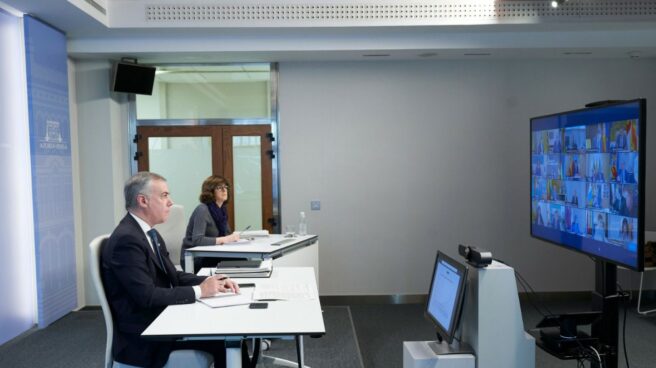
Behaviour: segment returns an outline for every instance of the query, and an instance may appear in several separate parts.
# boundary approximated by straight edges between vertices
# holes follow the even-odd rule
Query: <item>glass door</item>
[[[271,146],[272,135],[270,126],[266,125],[208,125],[204,126],[137,126],[137,151],[136,156],[139,171],[152,171],[162,175],[167,179],[174,202],[183,205],[187,218],[199,202],[198,198],[202,182],[210,175],[215,174],[225,176],[232,184],[232,200],[228,207],[230,227],[238,232],[248,226],[252,229],[266,229],[273,232],[272,175],[272,160],[274,156]]]
[[[271,131],[270,126],[256,125],[252,126],[227,126],[223,133],[224,165],[224,171],[226,175],[233,183],[234,206],[228,210],[233,210],[230,217],[235,219],[235,229],[240,230],[249,226],[253,229],[271,229],[273,216],[272,195],[272,167],[271,162],[274,157],[270,137]]]

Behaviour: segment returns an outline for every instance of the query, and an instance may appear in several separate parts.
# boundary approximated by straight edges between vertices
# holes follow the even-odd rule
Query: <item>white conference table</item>
[[[242,339],[255,338],[279,338],[296,340],[298,364],[302,368],[304,363],[302,339],[304,335],[319,336],[326,334],[313,268],[309,267],[276,267],[269,278],[239,279],[239,283],[276,282],[292,284],[307,284],[317,297],[313,300],[269,301],[267,309],[250,309],[248,305],[213,308],[197,301],[193,304],[176,305],[168,306],[148,327],[141,335],[145,338],[160,340],[174,339],[179,340],[226,340],[226,362],[228,368],[241,368],[241,353],[240,344]]]
[[[267,237],[257,237],[245,244],[227,245],[218,246],[214,245],[193,247],[185,250],[185,255],[184,268],[186,272],[194,273],[193,261],[194,257],[240,258],[253,259],[263,259],[270,258],[275,259],[289,253],[299,249],[316,243],[318,239],[317,235],[296,236],[292,238],[286,237],[280,234],[272,234]],[[281,241],[286,241],[286,243],[281,245],[271,245]]]

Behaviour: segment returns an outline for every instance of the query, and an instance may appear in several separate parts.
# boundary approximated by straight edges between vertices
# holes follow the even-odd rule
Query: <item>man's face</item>
[[[167,183],[161,180],[151,180],[150,194],[145,197],[145,203],[143,209],[150,221],[152,226],[166,221],[168,217],[171,205],[173,205],[168,188]]]

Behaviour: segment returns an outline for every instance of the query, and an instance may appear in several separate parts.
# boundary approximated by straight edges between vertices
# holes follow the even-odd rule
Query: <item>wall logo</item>
[[[60,121],[48,120],[46,122],[46,132],[44,137],[40,140],[39,145],[41,149],[58,150],[68,150],[68,144],[63,141],[60,126]]]

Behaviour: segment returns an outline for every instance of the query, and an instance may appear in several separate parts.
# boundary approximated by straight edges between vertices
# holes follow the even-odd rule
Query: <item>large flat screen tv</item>
[[[639,271],[643,269],[645,168],[645,144],[646,100],[634,100],[610,103],[599,106],[533,118],[530,123],[531,135],[531,235],[612,263]]]

